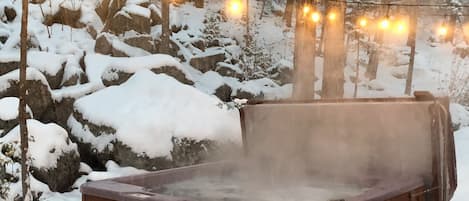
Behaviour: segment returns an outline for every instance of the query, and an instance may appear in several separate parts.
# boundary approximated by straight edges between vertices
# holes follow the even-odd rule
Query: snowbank
[[[188,138],[198,140],[211,139],[225,141],[240,141],[240,136],[239,116],[237,110],[229,110],[222,108],[221,103],[218,99],[205,94],[190,86],[181,84],[176,80],[164,74],[155,74],[148,70],[140,70],[123,85],[110,87],[79,99],[74,103],[75,110],[80,112],[86,120],[98,125],[105,125],[116,129],[115,138],[129,147],[136,153],[144,153],[150,157],[170,157],[170,152],[173,148],[172,137]],[[104,139],[90,135],[89,131],[81,126],[82,132],[77,132],[80,127],[72,116],[68,122],[73,134],[84,141],[91,143],[96,147],[107,147],[102,143],[109,143],[113,139]]]

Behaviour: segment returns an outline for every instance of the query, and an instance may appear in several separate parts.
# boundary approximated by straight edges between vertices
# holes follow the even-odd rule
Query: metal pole
[[[249,22],[250,24],[249,15],[249,0],[246,0],[246,39],[245,43],[246,47],[249,47],[250,41],[250,27]]]
[[[357,32],[357,51],[356,60],[357,58],[356,65],[355,81],[354,86],[354,93],[353,97],[356,98],[357,98],[358,88],[359,73],[360,65],[359,54],[360,56],[360,41],[359,30],[361,29],[358,29]]]

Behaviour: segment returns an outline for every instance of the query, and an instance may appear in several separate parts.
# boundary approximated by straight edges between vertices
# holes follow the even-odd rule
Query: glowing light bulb
[[[406,25],[402,22],[399,22],[396,27],[396,31],[399,33],[403,33],[406,29]]]
[[[321,17],[319,13],[317,12],[313,12],[311,16],[311,20],[316,23],[319,22]]]
[[[380,23],[380,28],[384,30],[388,29],[390,27],[390,23],[389,19],[383,19]]]
[[[241,2],[237,0],[233,0],[231,3],[230,8],[231,12],[235,13],[239,13],[241,9]]]
[[[332,11],[330,12],[329,12],[328,16],[327,16],[330,21],[332,21],[336,20],[337,16],[337,13],[336,13]]]
[[[309,12],[311,9],[308,5],[305,5],[303,8],[303,15],[306,16]]]
[[[446,36],[448,32],[448,28],[446,26],[442,25],[442,26],[438,28],[438,35],[442,36]]]
[[[360,19],[359,19],[358,23],[360,27],[364,28],[365,27],[367,26],[368,22],[366,18],[362,18]]]

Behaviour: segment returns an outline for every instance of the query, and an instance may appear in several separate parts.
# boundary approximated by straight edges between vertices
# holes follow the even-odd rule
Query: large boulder
[[[131,46],[143,49],[144,50],[151,53],[157,53],[157,48],[156,50],[155,44],[151,36],[146,34],[142,34],[141,36],[140,34],[138,35],[127,37],[124,39],[124,43],[125,43]]]
[[[64,1],[64,2],[60,4],[58,12],[57,12],[53,15],[46,15],[43,23],[48,26],[50,26],[55,23],[63,24],[66,25],[70,26],[74,28],[82,28],[86,26],[85,24],[80,21],[81,16],[82,14],[81,7],[80,5],[76,5],[70,1]]]
[[[118,85],[123,83],[129,79],[135,72],[141,69],[147,69],[151,70],[154,74],[160,74],[162,73],[170,76],[174,78],[182,83],[191,85],[194,83],[187,69],[171,56],[162,54],[156,54],[148,56],[140,57],[135,57],[124,59],[114,58],[114,60],[104,71],[102,75],[102,81],[105,86]]]
[[[27,104],[31,109],[35,118],[40,119],[53,104],[50,88],[44,75],[35,68],[27,68],[27,78],[26,87],[28,92],[26,96]],[[0,77],[0,94],[0,98],[7,97],[18,97],[19,85],[18,70],[15,70]]]
[[[51,89],[56,89],[60,88],[63,79],[65,67],[67,59],[65,56],[47,52],[35,51],[28,51],[28,66],[34,68],[38,69],[46,78]]]
[[[209,71],[205,73],[199,78],[195,84],[195,87],[204,92],[208,94],[210,94],[214,95],[224,102],[228,102],[232,100],[232,96],[234,91],[232,87],[240,84],[237,79],[229,77],[224,77],[219,74],[219,73],[213,71]]]
[[[107,20],[104,27],[103,31],[110,32],[119,35],[129,31],[133,30],[139,33],[150,33],[151,24],[150,23],[150,17],[151,13],[149,9],[136,5],[127,5],[115,14],[112,18]]]
[[[145,50],[138,47],[135,47],[123,42],[116,36],[109,33],[100,33],[97,38],[95,45],[95,52],[102,54],[113,55],[111,56],[118,57],[127,57],[144,56],[149,55],[152,53],[145,51]]]
[[[151,21],[151,26],[154,26],[162,23],[161,13],[159,9],[160,8],[158,8],[153,4],[151,4],[151,5],[147,7],[149,8],[151,12],[151,17],[150,15]]]
[[[12,71],[16,69],[18,69],[19,66],[19,62],[17,61],[9,61],[3,62],[5,61],[0,61],[0,76]]]
[[[79,99],[75,102],[73,115],[69,118],[68,125],[74,138],[87,149],[81,149],[83,158],[87,157],[87,163],[99,163],[102,167],[107,160],[113,160],[121,164],[149,170],[161,169],[189,165],[202,162],[210,156],[217,153],[221,144],[239,143],[240,134],[238,110],[229,110],[216,98],[205,94],[190,86],[182,84],[169,76],[161,74],[157,75],[148,70],[144,69],[137,72],[127,81],[119,86],[109,87]]]
[[[218,62],[223,62],[225,59],[225,53],[223,49],[219,48],[207,48],[206,51],[191,58],[190,63],[193,67],[204,73],[211,70],[215,70]]]
[[[6,97],[0,99],[0,137],[2,137],[6,134],[18,124],[18,112],[19,99],[15,97]],[[33,117],[31,109],[27,105],[27,117],[28,119],[32,117]]]
[[[67,131],[61,127],[55,124],[44,124],[36,120],[31,119],[27,121],[28,129],[28,133],[30,137],[29,146],[29,152],[31,155],[31,163],[32,175],[39,180],[47,184],[51,190],[62,192],[71,190],[71,186],[79,176],[80,157],[77,150],[77,145],[69,140]],[[0,144],[3,146],[13,146],[17,150],[19,150],[19,140],[20,138],[19,125],[2,138],[0,138]],[[14,158],[19,158],[19,152],[16,152]]]
[[[293,81],[293,65],[290,61],[284,60],[282,60],[270,68],[267,69],[268,73],[270,76],[270,78],[276,81],[281,85],[283,85],[294,82]]]
[[[63,87],[73,86],[79,84],[83,84],[89,81],[88,80],[88,79],[85,72],[79,67],[77,66],[66,66],[65,69],[64,76],[61,85]]]
[[[28,58],[27,63],[28,67],[37,69],[45,76],[49,86],[53,89],[59,88],[62,82],[63,77],[64,73],[64,69],[67,59],[65,56],[60,55],[52,53],[32,50],[28,52]],[[10,54],[0,55],[0,75],[3,75],[12,71],[19,68],[19,54],[17,53]]]
[[[122,7],[126,5],[126,0],[102,0],[96,8],[95,10],[98,15],[102,21],[103,22],[113,17]]]
[[[104,33],[100,34],[98,34],[95,44],[95,52],[98,53],[108,55],[112,53],[112,39],[108,34]]]
[[[215,71],[219,73],[221,76],[232,77],[236,78],[240,81],[243,77],[243,72],[239,67],[239,65],[234,65],[223,62],[218,62]]]

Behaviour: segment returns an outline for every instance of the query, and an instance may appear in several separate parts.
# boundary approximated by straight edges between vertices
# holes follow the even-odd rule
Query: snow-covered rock
[[[55,89],[60,87],[63,78],[64,72],[64,67],[67,60],[67,56],[46,52],[32,50],[28,52],[28,58],[27,63],[28,67],[34,68],[38,70],[45,76],[48,83],[51,88]],[[11,52],[0,53],[0,75],[5,74],[19,68],[19,64],[20,56],[18,51],[11,51]]]
[[[147,7],[150,9],[151,13],[150,17],[151,19],[151,26],[154,26],[162,23],[161,13],[159,9],[160,8],[158,8],[153,4],[152,4]]]
[[[33,113],[35,118],[41,119],[45,115],[46,111],[52,107],[53,103],[50,90],[51,91],[45,76],[35,68],[27,68],[27,80],[26,84],[28,87],[27,99],[26,100]],[[18,79],[19,73],[17,69],[11,72],[4,75],[0,76],[0,98],[7,97],[18,97],[19,77]]]
[[[237,80],[241,80],[243,76],[243,72],[240,68],[239,65],[234,65],[222,62],[218,62],[215,71],[219,73],[220,75],[228,77],[233,77],[239,79]]]
[[[129,165],[140,168],[149,169],[157,169],[192,164],[200,162],[212,152],[215,144],[239,142],[240,137],[239,118],[237,110],[229,110],[224,107],[221,101],[214,97],[209,96],[190,86],[182,84],[176,80],[164,74],[155,74],[148,70],[144,69],[139,71],[123,84],[107,88],[77,100],[74,105],[74,112],[68,122],[72,135],[82,144],[88,145],[88,153],[83,153],[89,156],[94,156],[95,160],[103,162],[112,159],[122,165]]]
[[[124,33],[128,31],[133,30],[140,33],[150,33],[150,10],[139,6],[134,7],[125,9],[122,9],[115,14],[112,18],[107,20],[105,24],[103,31],[107,31],[118,35]],[[147,11],[149,12],[140,12],[143,10]],[[133,9],[137,7],[139,9]]]
[[[285,60],[280,60],[278,63],[271,67],[267,69],[268,75],[269,73],[270,78],[276,81],[281,85],[287,84],[293,82],[293,65],[294,64],[289,61]]]
[[[138,35],[127,37],[124,39],[124,43],[125,43],[133,47],[141,48],[142,49],[146,51],[151,53],[155,53],[158,51],[153,40],[151,36],[146,34],[140,34]]]
[[[10,6],[4,6],[4,13],[6,17],[7,21],[12,21],[17,17],[17,13],[14,7]]]
[[[19,55],[13,52],[5,52],[0,54],[0,76],[12,71],[18,68],[19,66]]]
[[[78,2],[67,1],[63,1],[59,6],[59,10],[55,13],[52,15],[46,15],[44,20],[44,24],[50,26],[55,23],[67,25],[76,28],[82,28],[86,25],[79,20],[82,16],[81,6],[81,2],[77,1]]]
[[[30,137],[29,148],[29,152],[31,155],[32,174],[36,178],[43,182],[47,183],[52,190],[62,192],[68,190],[78,176],[78,172],[80,164],[80,158],[77,149],[77,145],[69,140],[67,131],[61,127],[55,124],[44,124],[36,120],[31,119],[27,121],[28,129],[28,133]],[[19,158],[20,156],[19,148],[20,132],[19,126],[17,126],[6,135],[0,139],[0,143],[3,146],[14,146],[16,151],[14,157]]]
[[[139,47],[135,47],[121,41],[118,37],[113,35],[109,33],[100,33],[97,37],[96,43],[95,46],[95,52],[102,54],[108,54],[117,57],[126,57],[143,56],[150,55],[150,53]]]
[[[204,73],[211,70],[215,70],[218,62],[221,62],[225,60],[225,53],[223,49],[219,48],[207,48],[206,51],[191,58],[190,63],[193,67]]]
[[[6,97],[0,99],[0,137],[2,137],[6,134],[18,124],[19,103],[19,99],[15,97]],[[33,115],[31,110],[28,105],[27,108],[27,118],[29,118],[33,117]]]
[[[137,71],[141,69],[148,69],[157,74],[163,73],[171,76],[182,83],[192,85],[193,81],[188,69],[171,56],[163,54],[156,54],[154,55],[146,56],[142,57],[122,58],[112,58],[113,62],[105,69],[102,75],[102,78],[104,85],[109,86],[114,85],[118,85],[123,83],[127,80]]]

